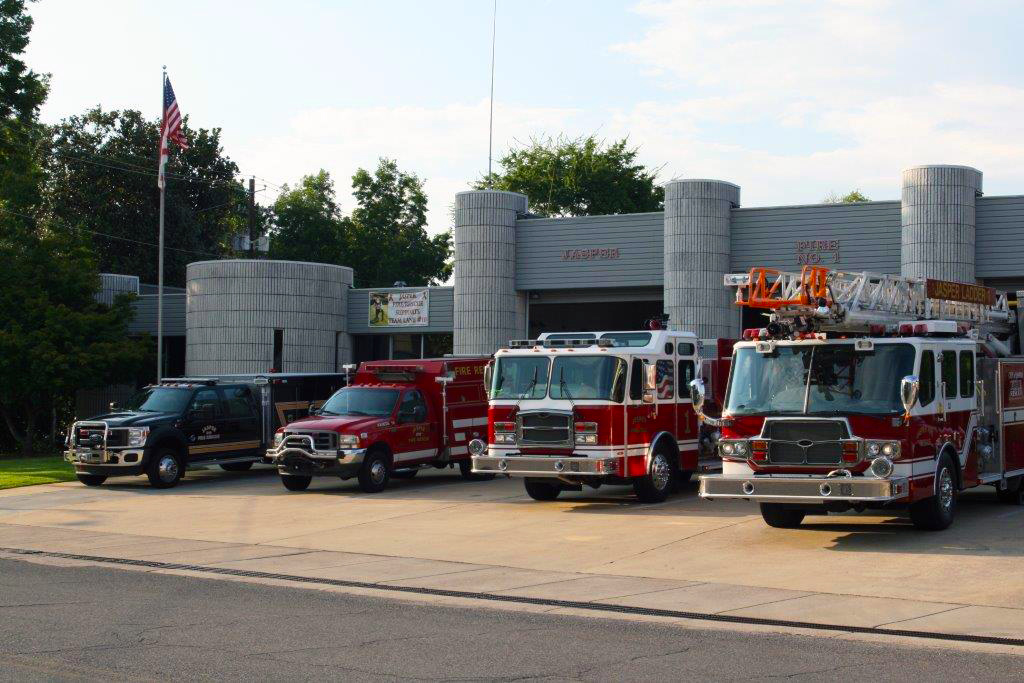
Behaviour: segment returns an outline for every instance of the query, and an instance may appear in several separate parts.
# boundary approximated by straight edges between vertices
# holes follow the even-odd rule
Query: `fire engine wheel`
[[[361,490],[367,493],[375,493],[383,491],[387,486],[391,475],[389,459],[386,453],[380,450],[375,450],[367,454],[358,473],[358,481]]]
[[[677,471],[666,453],[659,451],[652,455],[647,475],[633,480],[634,490],[639,500],[645,503],[656,503],[663,502],[674,489],[676,485]]]
[[[935,487],[936,495],[911,504],[910,509],[911,520],[918,529],[935,531],[946,529],[953,523],[956,509],[956,481],[952,461],[948,454],[944,454],[940,458],[935,477]]]
[[[391,474],[392,477],[398,479],[410,479],[414,478],[417,474],[419,470],[418,468],[408,469],[394,470]]]
[[[80,473],[76,475],[78,480],[82,483],[87,486],[93,487],[101,485],[106,481],[107,477],[103,475],[101,475]]]
[[[803,520],[806,514],[804,510],[789,508],[779,504],[767,503],[760,503],[760,511],[763,519],[766,524],[772,527],[790,529],[799,527]]]
[[[303,491],[308,488],[312,480],[312,476],[290,475],[281,474],[281,479],[282,483],[287,490],[292,491]]]
[[[478,481],[491,480],[495,478],[496,474],[476,473],[472,473],[472,460],[463,460],[458,463],[462,478],[468,481]]]
[[[527,494],[533,499],[539,501],[553,501],[558,497],[562,489],[560,485],[542,481],[524,480],[524,486]]]
[[[250,470],[254,463],[251,461],[247,462],[227,463],[220,465],[221,469],[231,472],[238,472]]]
[[[997,488],[997,494],[1000,501],[1007,504],[1016,505],[1024,505],[1024,476],[1018,476],[1008,480]]]
[[[165,447],[157,450],[146,466],[146,473],[151,485],[156,488],[170,488],[177,485],[183,474],[183,466],[181,456],[172,448]]]

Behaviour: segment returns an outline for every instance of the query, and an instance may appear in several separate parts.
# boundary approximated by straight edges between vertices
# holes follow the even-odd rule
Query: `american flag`
[[[188,144],[181,130],[182,118],[174,92],[169,79],[165,75],[163,93],[163,115],[161,127],[160,153],[158,179],[158,188],[163,189],[165,185],[165,168],[169,153],[169,141],[174,141],[180,149],[188,149]]]

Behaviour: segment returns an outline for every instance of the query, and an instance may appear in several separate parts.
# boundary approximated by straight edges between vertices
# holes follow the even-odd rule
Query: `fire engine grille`
[[[289,430],[285,432],[285,438],[292,435],[312,436],[316,450],[332,450],[336,448],[337,436],[334,432],[320,431],[309,431]],[[308,442],[304,439],[300,440],[295,440],[295,444],[288,444],[302,447],[304,445],[308,447]]]
[[[562,446],[567,447],[572,445],[572,422],[570,413],[558,411],[525,411],[518,414],[517,418],[520,446]]]
[[[850,438],[845,422],[824,420],[806,421],[785,420],[775,421],[768,420],[765,425],[763,435],[769,439],[769,462],[776,464],[801,465],[823,465],[842,464],[842,439]]]

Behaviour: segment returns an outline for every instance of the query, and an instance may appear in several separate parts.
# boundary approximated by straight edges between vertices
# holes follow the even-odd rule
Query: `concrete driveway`
[[[464,482],[449,470],[422,472],[415,480],[397,481],[384,494],[363,495],[353,483],[321,478],[305,493],[287,493],[271,470],[234,474],[212,470],[191,473],[175,490],[151,490],[142,479],[114,480],[95,490],[73,483],[0,491],[0,547],[45,550],[352,578],[383,583],[495,592],[722,614],[1022,638],[1024,625],[1024,509],[998,504],[991,488],[964,494],[955,526],[946,532],[920,533],[901,517],[851,514],[812,518],[798,531],[765,527],[754,505],[699,500],[695,483],[662,505],[641,505],[622,486],[567,494],[554,503],[539,503],[526,498],[520,481]]]

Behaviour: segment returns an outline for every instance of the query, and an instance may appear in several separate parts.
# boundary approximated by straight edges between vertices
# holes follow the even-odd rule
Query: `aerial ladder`
[[[843,272],[819,266],[804,266],[799,273],[755,266],[747,273],[724,275],[724,285],[736,288],[736,305],[768,311],[769,322],[761,332],[764,336],[776,338],[822,333],[883,335],[897,333],[913,333],[926,328],[920,324],[928,321],[927,330],[939,333],[968,335],[986,344],[998,355],[1010,355],[1010,348],[1005,339],[1017,330],[1017,317],[1006,294],[984,286],[931,279],[864,272]]]

